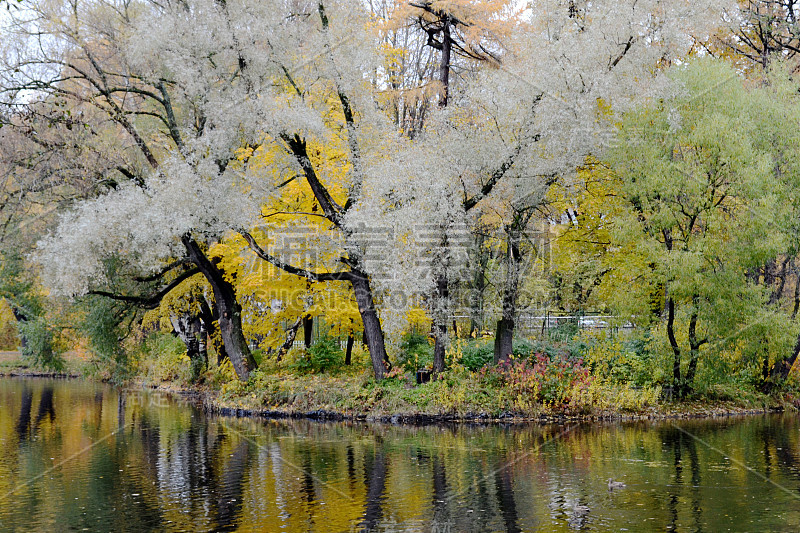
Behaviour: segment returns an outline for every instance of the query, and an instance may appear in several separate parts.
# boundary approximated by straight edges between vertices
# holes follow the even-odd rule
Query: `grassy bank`
[[[374,380],[367,352],[356,349],[350,365],[345,365],[339,345],[330,339],[315,344],[309,351],[294,349],[279,361],[256,352],[259,365],[246,383],[237,380],[229,362],[219,365],[212,363],[195,381],[182,343],[170,335],[157,334],[144,341],[130,359],[123,376],[97,365],[80,353],[68,352],[64,359],[64,372],[120,382],[133,382],[150,389],[199,392],[208,410],[225,414],[365,418],[371,419],[444,420],[550,419],[555,418],[611,419],[704,416],[797,409],[800,396],[790,383],[783,390],[768,395],[744,381],[743,374],[730,374],[729,380],[700,381],[692,397],[677,402],[657,379],[664,373],[663,365],[635,339],[595,342],[586,338],[546,342],[520,341],[510,362],[496,366],[492,364],[491,341],[456,341],[448,353],[448,370],[426,383],[417,384],[415,369],[427,367],[430,357],[426,337],[406,339],[386,380]],[[0,375],[35,375],[43,370],[30,366],[15,351],[0,353]]]
[[[87,377],[91,374],[90,369],[91,364],[85,356],[79,352],[72,351],[64,354],[63,359],[63,367],[57,369],[41,367],[26,360],[19,351],[0,351],[0,376],[56,376]]]
[[[524,418],[529,419],[548,419],[565,417],[589,419],[660,418],[762,412],[796,408],[781,395],[748,394],[732,397],[725,395],[702,395],[680,403],[664,399],[659,388],[648,389],[595,381],[574,394],[567,402],[538,401],[533,395],[526,396],[511,388],[494,383],[483,375],[450,370],[434,381],[418,385],[407,379],[390,378],[377,383],[365,372],[303,376],[262,370],[256,372],[248,383],[230,382],[220,388],[202,387],[208,407],[221,412],[243,411],[247,414],[267,413],[292,415],[319,414],[372,419],[423,419],[427,418],[453,420]]]

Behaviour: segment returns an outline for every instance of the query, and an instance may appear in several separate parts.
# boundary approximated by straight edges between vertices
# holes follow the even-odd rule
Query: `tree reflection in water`
[[[738,420],[586,425],[567,432],[564,426],[492,426],[449,425],[421,427],[354,422],[328,423],[299,420],[272,421],[208,417],[194,407],[150,399],[138,391],[121,392],[99,384],[41,380],[0,380],[0,489],[11,495],[0,501],[0,525],[8,530],[177,531],[417,531],[442,533],[460,531],[546,531],[611,530],[636,524],[639,531],[786,530],[785,523],[800,523],[800,509],[794,496],[800,483],[797,460],[800,423],[795,417],[755,417]],[[610,477],[626,481],[626,489],[609,493],[605,481]]]

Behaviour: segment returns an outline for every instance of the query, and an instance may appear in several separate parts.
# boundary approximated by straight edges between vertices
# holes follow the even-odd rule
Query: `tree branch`
[[[281,137],[288,146],[290,151],[302,169],[304,174],[315,197],[322,208],[326,217],[338,227],[342,227],[342,207],[335,202],[326,188],[317,175],[308,155],[306,141],[296,134],[292,137],[283,133]]]
[[[163,288],[156,293],[152,295],[144,297],[140,296],[120,295],[105,291],[89,291],[88,294],[96,295],[106,297],[115,300],[131,303],[146,309],[153,309],[157,307],[165,296],[188,278],[200,273],[200,268],[193,268],[184,272]]]
[[[150,276],[144,277],[135,277],[134,280],[138,282],[151,282],[156,281],[162,277],[167,273],[182,265],[189,264],[189,258],[182,258],[171,263],[166,266],[160,271]]]
[[[272,264],[278,268],[290,274],[305,278],[311,281],[319,282],[334,281],[352,281],[353,276],[351,272],[323,273],[317,273],[298,267],[289,264],[269,254],[260,247],[250,233],[244,230],[239,230],[240,235],[246,240],[251,250],[260,258]]]

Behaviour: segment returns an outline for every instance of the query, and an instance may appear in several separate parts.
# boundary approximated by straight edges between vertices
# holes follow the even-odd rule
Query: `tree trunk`
[[[227,352],[238,378],[242,381],[247,381],[251,371],[256,365],[243,333],[241,318],[241,308],[236,299],[235,290],[232,284],[226,280],[218,268],[208,259],[194,240],[187,235],[181,239],[187,250],[189,258],[202,272],[213,289],[218,316],[220,332]]]
[[[697,367],[699,355],[699,349],[702,343],[698,342],[696,334],[697,318],[698,318],[696,308],[691,314],[689,327],[690,359],[685,378],[681,395],[683,397],[687,396],[693,389],[693,383]]]
[[[11,306],[12,313],[16,321],[21,324],[27,321],[27,316],[22,312],[14,305]],[[28,343],[27,337],[22,333],[22,328],[18,328],[18,336],[20,340],[20,351],[24,352],[25,348],[27,347]]]
[[[448,103],[450,82],[449,80],[452,44],[450,22],[449,18],[446,14],[443,18],[442,37],[441,52],[442,52],[439,70],[440,70],[440,80],[443,86],[442,95],[439,105],[442,107],[446,107]]]
[[[507,231],[506,276],[502,302],[502,317],[497,326],[494,359],[495,363],[508,360],[513,351],[513,342],[515,326],[515,322],[519,292],[519,284],[521,255],[520,242],[522,229],[511,226]]]
[[[667,312],[668,316],[667,325],[667,335],[674,355],[673,364],[673,390],[678,393],[681,389],[682,384],[681,379],[681,357],[680,348],[677,342],[674,331],[675,311],[675,304],[673,299],[670,295],[667,300]]]
[[[447,319],[447,315],[449,294],[448,279],[444,272],[437,276],[435,293],[433,300],[433,329],[434,339],[433,372],[434,375],[445,371],[445,353],[448,342]]]
[[[344,365],[351,365],[352,352],[354,344],[355,338],[354,333],[351,329],[348,335],[345,356]]]
[[[217,355],[217,366],[221,366],[228,357],[224,343],[218,334],[218,314],[215,307],[212,307],[204,297],[200,303],[200,316],[203,323],[206,334],[206,346],[212,345]]]
[[[503,317],[497,324],[494,348],[494,362],[496,364],[502,361],[508,361],[510,356],[513,352],[513,334],[515,325],[513,319],[509,321]]]
[[[201,319],[188,315],[183,315],[179,317],[175,316],[170,317],[174,332],[181,340],[185,345],[190,364],[191,381],[196,382],[206,369],[208,360],[205,340],[200,341],[205,333]]]
[[[787,255],[781,263],[780,269],[774,280],[773,278],[771,285],[773,288],[767,305],[773,305],[777,303],[783,295],[787,277],[787,268],[791,258]],[[777,284],[775,282],[777,278]]]
[[[770,378],[771,378],[772,386],[776,386],[782,383],[788,376],[800,352],[800,334],[799,334],[791,356],[775,364],[772,370]]]
[[[305,348],[308,349],[311,347],[312,343],[313,326],[314,320],[310,315],[303,316],[303,318],[304,344]]]
[[[445,353],[448,342],[446,319],[446,310],[450,308],[447,302],[449,297],[448,282],[446,271],[446,266],[442,266],[443,270],[437,277],[435,281],[436,286],[433,301],[433,332],[434,338],[433,373],[437,374],[443,372],[445,368]],[[439,71],[442,88],[442,94],[438,105],[445,108],[448,104],[449,88],[449,80],[452,44],[450,29],[450,21],[448,16],[444,14],[443,18],[441,56]],[[444,234],[443,247],[447,246],[446,234]]]
[[[286,340],[279,350],[276,357],[276,361],[281,361],[284,356],[286,355],[293,345],[297,335],[297,333],[301,324],[301,320],[299,319],[289,328]]]
[[[389,364],[384,342],[384,336],[380,322],[374,303],[369,280],[366,274],[353,268],[351,280],[364,328],[364,340],[371,358],[375,379],[383,379]]]
[[[797,317],[798,311],[800,308],[800,272],[795,267],[795,278],[794,303],[791,318],[793,320]]]

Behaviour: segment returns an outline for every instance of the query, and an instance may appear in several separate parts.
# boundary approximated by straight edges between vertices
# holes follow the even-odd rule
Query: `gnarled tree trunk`
[[[198,245],[188,234],[181,239],[191,260],[204,275],[211,286],[214,293],[220,331],[227,352],[238,378],[243,381],[248,381],[250,372],[257,366],[243,334],[241,316],[241,307],[236,299],[235,290],[232,284],[226,280],[219,269],[207,258]]]
[[[496,331],[494,360],[496,364],[502,361],[508,361],[513,351],[513,343],[515,324],[519,293],[520,271],[522,257],[520,243],[523,229],[527,224],[527,219],[522,226],[507,228],[506,277],[502,300],[502,317],[498,322]]]
[[[353,268],[351,280],[364,328],[364,340],[370,354],[374,373],[376,379],[383,379],[389,364],[384,342],[384,336],[378,315],[375,307],[370,284],[367,274]]]
[[[197,316],[184,315],[180,316],[171,316],[170,318],[175,334],[179,337],[186,347],[187,355],[190,359],[191,371],[191,381],[196,381],[207,368],[208,357],[205,338],[207,334],[206,329],[201,319]]]

